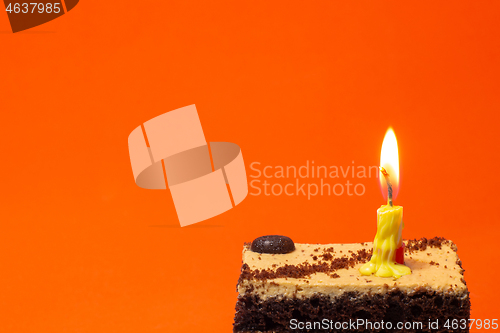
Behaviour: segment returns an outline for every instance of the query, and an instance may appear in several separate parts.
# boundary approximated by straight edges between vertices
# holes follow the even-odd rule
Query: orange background
[[[322,243],[367,241],[374,239],[377,207],[383,203],[376,179],[363,180],[367,190],[364,196],[316,197],[309,201],[302,196],[251,196],[229,212],[187,228],[180,228],[169,193],[139,189],[134,183],[127,150],[127,136],[137,125],[164,112],[196,103],[208,141],[231,141],[240,145],[247,166],[256,161],[266,165],[302,165],[314,159],[316,165],[378,165],[382,139],[389,124],[394,127],[399,143],[403,185],[396,202],[405,207],[405,238],[443,236],[457,242],[472,300],[472,317],[478,319],[499,318],[498,217],[499,147],[500,3],[495,1],[227,1],[174,1],[126,2],[86,0],[65,16],[24,33],[11,34],[6,14],[0,13],[1,70],[0,95],[3,125],[1,132],[2,172],[0,262],[0,332],[231,332],[242,243],[264,234],[284,233],[298,242]]]

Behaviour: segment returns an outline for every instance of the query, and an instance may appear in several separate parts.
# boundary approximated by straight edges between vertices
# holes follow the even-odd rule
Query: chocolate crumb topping
[[[240,277],[240,281],[254,279],[259,280],[263,280],[281,278],[299,278],[310,277],[311,274],[320,272],[328,274],[333,273],[340,269],[347,269],[352,268],[359,263],[366,263],[371,258],[372,250],[361,249],[354,253],[350,257],[344,256],[345,257],[336,258],[329,262],[320,262],[311,264],[307,262],[301,263],[297,265],[291,265],[287,264],[274,270],[269,269],[253,270],[245,263],[242,267],[242,272]]]
[[[329,260],[333,259],[333,255],[330,253],[325,253],[320,256],[324,259],[322,260]]]
[[[448,240],[442,237],[435,237],[431,239],[424,238],[418,240],[416,239],[411,240],[407,240],[405,248],[406,252],[412,253],[416,251],[425,251],[429,247],[437,248],[441,249],[443,244],[450,244],[451,248],[456,252],[457,248],[455,244]]]

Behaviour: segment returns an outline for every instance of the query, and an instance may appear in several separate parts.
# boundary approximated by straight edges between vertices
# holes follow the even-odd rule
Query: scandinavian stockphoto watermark
[[[250,195],[256,196],[260,195],[271,196],[304,196],[310,201],[312,197],[319,196],[363,196],[366,190],[365,186],[361,181],[364,179],[379,177],[379,170],[378,166],[370,166],[356,165],[352,160],[352,165],[344,166],[334,166],[318,165],[313,161],[307,160],[304,165],[296,166],[280,166],[264,165],[259,162],[254,162],[250,164]]]
[[[422,330],[424,326],[422,322],[398,322],[394,323],[387,321],[372,321],[365,319],[360,319],[344,321],[335,321],[327,319],[324,319],[320,321],[300,321],[296,319],[292,319],[289,326],[291,330],[327,330],[329,331],[334,330],[351,331],[368,330],[368,331],[375,330],[400,330],[404,329],[409,330]],[[429,327],[435,326],[429,320]]]
[[[498,319],[463,319],[450,318],[445,320],[430,320],[421,322],[417,321],[413,322],[407,321],[403,322],[377,321],[371,321],[367,319],[359,319],[344,321],[335,321],[327,319],[323,319],[319,321],[300,321],[296,319],[290,320],[289,327],[292,330],[311,330],[318,331],[322,330],[329,331],[365,331],[382,330],[386,331],[395,330],[399,331],[403,330],[420,331],[424,329],[436,330],[445,329],[448,331],[453,330],[491,329],[496,330],[499,328]]]

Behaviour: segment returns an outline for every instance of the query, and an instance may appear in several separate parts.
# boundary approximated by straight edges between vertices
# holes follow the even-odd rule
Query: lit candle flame
[[[393,194],[393,200],[396,198],[399,190],[399,158],[397,140],[394,132],[392,128],[389,128],[386,133],[382,146],[381,154],[380,165],[386,172],[389,176],[392,184]],[[379,174],[379,181],[384,198],[387,200],[388,188],[384,174],[383,175],[382,170]]]

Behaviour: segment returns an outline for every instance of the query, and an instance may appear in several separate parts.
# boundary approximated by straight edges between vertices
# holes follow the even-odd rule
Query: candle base
[[[382,277],[388,277],[399,278],[402,276],[411,274],[411,269],[406,266],[398,264],[395,262],[377,262],[377,260],[371,261],[363,265],[359,270],[362,275],[370,275],[374,274],[375,276]]]

